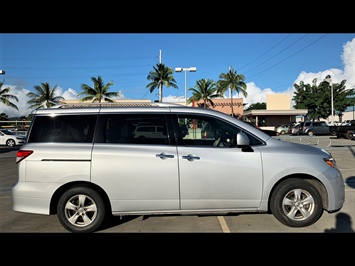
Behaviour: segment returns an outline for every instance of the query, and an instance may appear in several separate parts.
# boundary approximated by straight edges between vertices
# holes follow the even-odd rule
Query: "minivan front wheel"
[[[101,196],[97,192],[90,188],[85,186],[75,186],[66,191],[61,197],[58,203],[57,210],[57,215],[60,222],[64,228],[73,233],[90,233],[96,231],[104,222],[106,215],[106,210],[104,202]]]
[[[286,225],[292,227],[305,227],[313,224],[322,216],[323,210],[322,200],[320,194],[313,184],[301,179],[289,179],[284,181],[283,181],[277,186],[272,194],[270,201],[270,209],[277,220]]]

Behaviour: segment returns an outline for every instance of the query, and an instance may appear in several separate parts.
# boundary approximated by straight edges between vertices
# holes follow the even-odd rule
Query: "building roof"
[[[262,116],[269,115],[267,116],[274,115],[296,115],[294,116],[302,115],[306,115],[308,111],[307,109],[295,109],[291,110],[254,110],[244,111],[244,116]]]

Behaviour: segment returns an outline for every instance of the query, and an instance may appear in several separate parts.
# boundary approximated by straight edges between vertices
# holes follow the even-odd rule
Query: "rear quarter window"
[[[59,115],[57,116],[39,116],[35,117],[33,122],[31,128],[30,134],[28,140],[29,143],[38,142],[55,142],[62,143],[60,142],[90,143],[93,141],[93,137],[94,131],[97,115]]]

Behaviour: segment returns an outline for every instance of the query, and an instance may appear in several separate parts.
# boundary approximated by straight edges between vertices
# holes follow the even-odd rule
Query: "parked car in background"
[[[263,129],[258,126],[257,127],[254,123],[247,121],[242,121],[244,122],[250,125],[251,125],[267,134],[272,137],[277,136],[281,135],[277,132],[273,130],[267,129]]]
[[[328,124],[328,126],[339,126],[342,124],[338,121],[332,121],[334,122],[330,121]]]
[[[307,135],[311,136],[316,135],[330,135],[330,131],[329,127],[325,121],[316,121],[318,122],[312,121],[307,121],[309,122],[304,122],[303,126],[300,129],[299,135]]]
[[[136,138],[166,138],[167,136],[166,132],[164,132],[164,128],[162,126],[152,125],[144,125],[142,126],[137,126],[137,127],[133,133],[133,137]]]
[[[24,144],[26,137],[22,135],[19,135],[7,129],[0,129],[0,145],[5,145],[10,147]]]
[[[347,120],[343,121],[340,125],[343,126],[349,126],[353,124],[354,122],[355,124],[355,120]]]
[[[12,129],[7,129],[10,131],[18,135],[21,135],[26,136],[27,134],[27,129],[25,128],[10,128]]]
[[[280,134],[281,135],[287,134],[291,133],[291,129],[293,125],[294,124],[281,124],[283,125],[279,125],[275,126],[274,131]]]
[[[330,132],[330,133],[332,136],[336,136],[338,138],[343,137],[351,140],[353,137],[353,133],[355,130],[355,120],[345,120],[347,121],[351,121],[348,123],[345,124],[347,125],[333,126],[329,126]]]
[[[303,126],[304,122],[299,122],[301,123],[297,123],[291,127],[291,134],[294,135],[298,135],[300,134],[300,130]]]

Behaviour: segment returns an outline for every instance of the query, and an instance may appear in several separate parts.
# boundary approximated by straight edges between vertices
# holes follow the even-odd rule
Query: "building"
[[[233,109],[234,115],[235,117],[239,117],[243,116],[244,111],[244,107],[245,105],[242,98],[233,98],[231,102],[231,98],[221,98],[219,99],[213,99],[214,107],[212,107],[209,103],[207,106],[208,108],[216,110],[227,114],[232,115],[231,104],[232,101],[233,103]],[[202,100],[201,100],[197,102],[196,101],[195,106],[202,107],[203,107],[204,104]]]
[[[291,98],[290,94],[268,94],[266,97],[266,110],[256,110],[244,111],[245,102],[243,104],[243,98],[233,98],[233,109],[235,117],[242,117],[246,120],[250,121],[261,127],[265,129],[272,129],[276,126],[282,124],[288,124],[296,121],[296,120],[303,120],[303,117],[307,114],[308,110],[306,109],[291,109]],[[223,98],[221,99],[213,99],[214,105],[215,103],[215,108],[209,105],[208,107],[225,113],[231,115],[231,98]],[[196,102],[197,106],[203,106],[203,101]],[[299,119],[296,117],[300,117]]]
[[[295,122],[299,120],[303,121],[304,116],[308,113],[308,109],[291,109],[291,94],[267,94],[266,97],[266,110],[252,110],[244,112],[244,117],[251,121],[255,121],[255,125],[256,124],[264,128],[273,128],[278,125],[283,124],[289,124]]]

